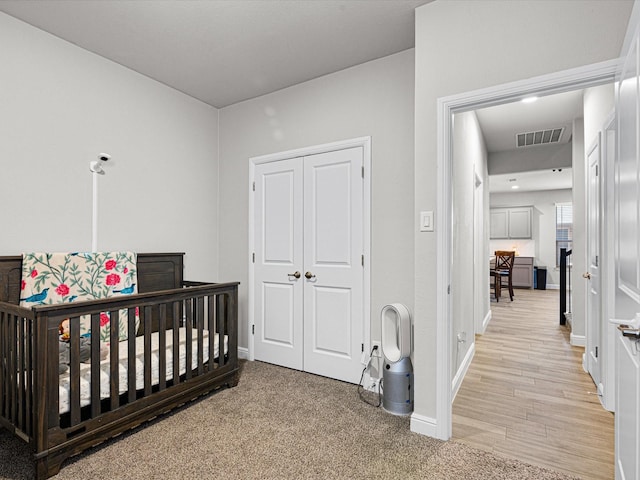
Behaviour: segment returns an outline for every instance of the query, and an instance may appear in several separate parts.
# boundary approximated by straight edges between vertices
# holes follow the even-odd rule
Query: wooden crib
[[[19,307],[22,256],[0,257],[0,425],[28,443],[33,449],[38,480],[56,475],[65,459],[219,387],[237,385],[239,375],[237,351],[237,282],[219,284],[183,281],[183,254],[179,253],[137,254],[138,294],[107,299],[25,308]],[[100,341],[91,341],[89,361],[80,364],[80,315],[91,315],[92,331],[97,331],[102,311],[111,315],[111,339],[107,359],[101,360]],[[70,318],[69,367],[63,390],[59,369],[59,323]],[[123,342],[117,338],[119,311],[128,310],[129,332],[137,331]],[[136,310],[139,314],[140,325],[136,331],[134,320]]]

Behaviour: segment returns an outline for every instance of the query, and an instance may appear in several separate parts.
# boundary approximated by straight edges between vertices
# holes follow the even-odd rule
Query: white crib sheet
[[[121,341],[119,348],[119,393],[125,393],[128,388],[128,378],[127,341]],[[91,368],[89,364],[82,363],[80,370],[80,406],[90,405]],[[144,336],[136,337],[136,389],[144,389]],[[69,411],[70,386],[69,371],[59,376],[59,410],[61,414]],[[159,341],[158,332],[154,332],[151,337],[152,347],[151,361],[152,384],[156,385],[159,381]],[[110,358],[101,361],[100,368],[100,386],[101,398],[108,398],[110,394]],[[173,379],[173,332],[168,329],[166,336],[166,380]],[[179,329],[180,346],[179,350],[180,356],[180,375],[185,374],[186,354],[186,332],[184,327]],[[192,350],[192,369],[197,367],[198,363],[197,348],[197,331],[193,329]],[[203,360],[208,362],[209,354],[209,348],[208,331],[204,330],[203,339]],[[214,339],[214,358],[218,357],[219,342],[217,332]],[[227,353],[227,336],[224,336],[224,352]]]

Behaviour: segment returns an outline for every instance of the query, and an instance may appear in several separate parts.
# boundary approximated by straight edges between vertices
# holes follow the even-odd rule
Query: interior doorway
[[[452,227],[453,209],[451,179],[453,164],[453,114],[469,111],[482,107],[507,103],[533,95],[547,95],[610,83],[615,80],[616,62],[598,64],[536,78],[509,85],[503,85],[480,91],[470,92],[440,99],[438,103],[438,124],[440,135],[438,139],[438,166],[440,171],[438,201],[442,209],[439,216],[442,221],[437,240],[440,257],[451,258],[453,251]],[[438,289],[438,357],[437,380],[439,393],[436,399],[437,420],[436,435],[440,438],[451,438],[451,410],[453,394],[451,383],[453,372],[452,352],[457,346],[457,336],[453,329],[452,308],[453,296],[448,294],[447,289]],[[450,271],[450,266],[445,262],[438,262],[438,276],[447,285],[454,272]]]

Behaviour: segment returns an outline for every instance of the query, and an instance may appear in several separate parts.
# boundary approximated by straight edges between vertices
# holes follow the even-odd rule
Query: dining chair
[[[496,268],[490,268],[490,275],[493,279],[494,295],[497,303],[498,302],[501,294],[501,274],[494,269]]]
[[[495,251],[495,266],[494,268],[496,281],[500,277],[500,288],[501,286],[501,279],[506,277],[510,298],[512,302],[514,295],[512,280],[512,274],[515,257],[515,251]]]

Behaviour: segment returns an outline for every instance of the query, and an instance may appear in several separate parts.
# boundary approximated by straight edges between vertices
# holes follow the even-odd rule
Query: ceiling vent
[[[547,144],[558,143],[561,138],[564,131],[564,127],[560,128],[541,130],[530,132],[520,133],[516,135],[517,148],[524,147],[542,145]]]

